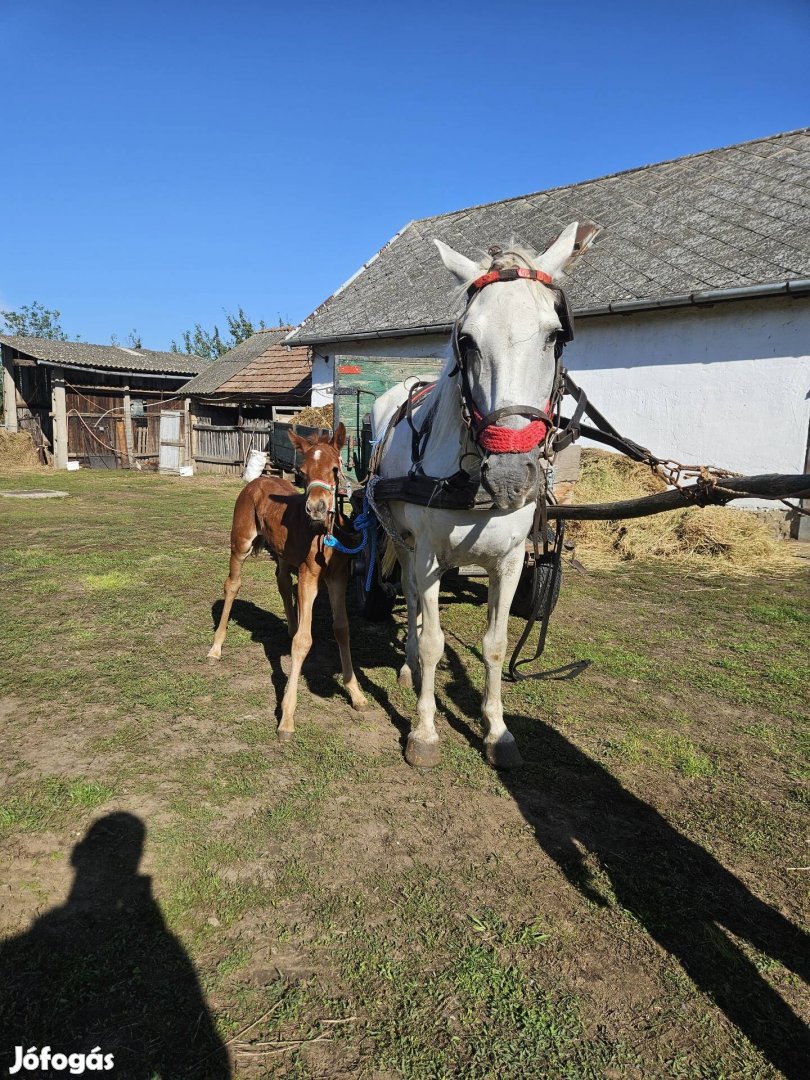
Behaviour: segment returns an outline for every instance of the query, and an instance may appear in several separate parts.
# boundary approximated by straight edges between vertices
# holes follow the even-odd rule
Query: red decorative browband
[[[531,269],[522,267],[512,267],[504,269],[489,271],[473,281],[468,288],[468,295],[472,295],[489,284],[500,281],[505,282],[520,279],[535,280],[546,285],[553,285],[551,276],[540,270]]]

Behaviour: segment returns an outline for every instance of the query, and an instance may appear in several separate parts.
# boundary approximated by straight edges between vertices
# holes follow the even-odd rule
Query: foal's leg
[[[298,582],[298,625],[292,641],[292,660],[290,674],[282,701],[282,715],[277,732],[278,738],[282,741],[290,741],[294,732],[294,714],[297,702],[298,681],[303,663],[310,650],[312,642],[311,627],[313,605],[318,591],[319,575],[313,574],[304,563],[299,569]]]
[[[435,714],[435,698],[434,694],[436,666],[444,651],[444,638],[439,618],[440,567],[432,554],[428,556],[420,555],[418,546],[412,557],[417,589],[421,603],[421,630],[418,640],[418,649],[421,672],[421,683],[417,706],[418,722],[409,735],[405,754],[407,762],[413,766],[427,768],[435,766],[439,760],[439,744],[434,722]]]
[[[482,705],[482,712],[487,728],[485,740],[485,751],[488,762],[496,767],[505,769],[518,767],[523,763],[513,736],[504,724],[501,692],[502,670],[506,652],[509,611],[523,567],[524,555],[522,544],[503,559],[498,567],[490,572],[489,580],[487,629],[483,639],[483,652],[486,669],[486,679]]]
[[[227,627],[233,602],[239,591],[241,584],[241,568],[244,561],[252,549],[255,534],[249,538],[243,537],[237,539],[232,537],[229,575],[224,584],[224,602],[221,617],[215,635],[213,643],[207,655],[211,659],[220,659],[222,646],[226,636]]]
[[[276,568],[276,575],[277,585],[283,602],[290,638],[294,638],[297,628],[297,615],[293,595],[293,585],[290,568],[279,559]]]
[[[419,675],[418,640],[417,627],[418,605],[418,598],[411,551],[405,545],[397,545],[396,549],[402,572],[402,581],[406,599],[408,622],[407,626],[406,657],[405,662],[400,670],[398,677],[399,684],[404,687],[412,688]]]
[[[353,669],[350,645],[349,626],[345,603],[348,573],[348,561],[344,556],[339,566],[335,567],[335,555],[333,555],[326,580],[332,613],[334,635],[339,648],[344,685],[350,697],[352,706],[355,710],[362,712],[367,706],[366,700],[359,686]]]

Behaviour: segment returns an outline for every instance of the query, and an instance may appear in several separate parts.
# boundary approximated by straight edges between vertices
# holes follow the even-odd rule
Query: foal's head
[[[290,428],[289,434],[290,442],[303,458],[299,470],[306,488],[306,513],[312,524],[326,524],[330,513],[334,511],[336,503],[336,494],[341,475],[340,453],[346,441],[346,430],[342,421],[331,435],[301,437]]]

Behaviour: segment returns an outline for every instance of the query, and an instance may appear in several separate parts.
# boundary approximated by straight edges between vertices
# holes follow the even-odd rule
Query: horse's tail
[[[389,577],[395,568],[397,561],[396,551],[392,539],[388,536],[381,562],[381,570],[383,577]]]

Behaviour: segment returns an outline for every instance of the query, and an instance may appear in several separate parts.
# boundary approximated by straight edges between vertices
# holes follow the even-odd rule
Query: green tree
[[[64,341],[68,341],[68,336],[63,330],[59,322],[61,313],[57,310],[50,310],[35,301],[30,305],[24,305],[17,311],[0,311],[4,321],[6,332],[12,336],[25,336]]]
[[[263,319],[256,326],[240,306],[235,313],[224,311],[228,329],[228,336],[223,338],[216,324],[211,331],[205,330],[198,322],[193,329],[182,332],[182,348],[174,339],[170,345],[173,352],[190,354],[213,360],[223,355],[261,329],[267,329]]]

